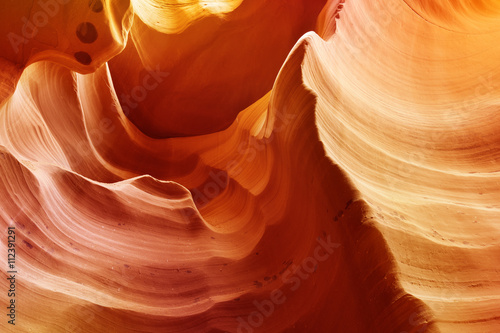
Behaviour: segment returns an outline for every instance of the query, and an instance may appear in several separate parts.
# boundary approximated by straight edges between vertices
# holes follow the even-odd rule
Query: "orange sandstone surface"
[[[1,332],[127,332],[260,333],[358,332],[405,333],[444,332],[500,333],[500,3],[496,1],[437,1],[229,0],[224,1],[116,0],[3,0],[0,4],[0,244]]]

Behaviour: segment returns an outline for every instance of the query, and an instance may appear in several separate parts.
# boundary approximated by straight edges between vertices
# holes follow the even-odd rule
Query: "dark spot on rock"
[[[76,60],[80,63],[84,65],[89,65],[92,61],[92,60],[89,54],[85,52],[76,52],[74,55]]]
[[[254,253],[257,255],[259,255],[259,252]]]
[[[258,281],[254,281],[254,285],[258,288],[260,288],[264,285],[262,283]]]
[[[33,247],[33,245],[28,242],[24,240],[23,239],[23,243],[30,249],[34,248]]]
[[[353,203],[353,200],[352,199],[350,200],[346,203],[345,210],[347,210],[349,206]]]
[[[126,268],[127,268],[131,267],[127,264],[124,264],[125,269]]]
[[[281,275],[288,269],[293,262],[293,260],[290,260],[283,262],[283,266],[284,265],[286,266],[278,273]]]
[[[99,0],[90,0],[88,5],[93,12],[98,13],[102,11],[103,9],[103,5],[101,1]]]
[[[93,24],[89,22],[83,22],[78,25],[76,30],[76,34],[80,41],[84,43],[89,44],[94,42],[97,40],[98,34],[97,30]]]
[[[185,271],[188,273],[192,273],[192,271],[190,270]]]

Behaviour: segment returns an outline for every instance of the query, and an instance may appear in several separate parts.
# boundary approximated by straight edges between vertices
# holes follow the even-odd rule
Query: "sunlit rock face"
[[[157,138],[200,135],[225,129],[233,123],[238,113],[252,104],[270,90],[278,72],[291,48],[304,33],[314,29],[319,14],[326,1],[322,0],[267,1],[263,0],[244,1],[231,12],[214,15],[206,10],[200,11],[206,16],[198,18],[197,7],[184,9],[185,5],[167,6],[154,13],[155,21],[141,15],[136,18],[130,34],[131,41],[120,55],[112,59],[109,64],[115,90],[122,107],[130,120],[146,135]],[[162,25],[171,22],[176,25],[165,29]],[[242,1],[224,1],[220,3],[234,3]],[[146,5],[142,4],[140,14]],[[150,6],[148,13],[155,8]],[[165,23],[155,24],[156,20]],[[192,10],[194,17],[189,16]]]
[[[493,1],[275,1],[3,1],[0,5],[0,128],[1,270],[2,332],[361,332],[500,332],[500,153],[499,107],[500,69],[500,3]],[[15,272],[8,265],[8,227],[15,229]],[[14,320],[7,315],[13,298],[15,302]],[[15,274],[15,295],[9,294],[13,282],[7,278]]]

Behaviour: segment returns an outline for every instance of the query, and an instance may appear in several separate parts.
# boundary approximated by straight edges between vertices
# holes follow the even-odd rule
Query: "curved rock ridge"
[[[187,1],[183,0],[171,1],[147,0],[145,1],[131,0],[135,12],[140,18],[144,22],[153,29],[162,33],[171,34],[182,32],[195,22],[205,17],[217,16],[222,17],[226,14],[233,12],[244,0],[234,0],[212,1],[203,0],[199,1]]]
[[[180,11],[185,14],[176,15],[176,20],[159,21],[174,25],[178,19],[190,26],[176,34],[166,33],[162,23],[156,24],[156,14],[147,19],[139,12],[130,33],[132,41],[121,54],[109,62],[115,89],[121,105],[129,119],[144,133],[155,138],[201,135],[225,129],[235,120],[237,114],[268,92],[271,88],[278,72],[291,48],[304,33],[315,28],[318,16],[327,1],[321,0],[266,1],[262,0],[244,1],[231,12],[220,17],[216,15],[198,18],[201,1],[178,6],[168,1],[161,5],[153,1],[143,3],[149,8],[160,7],[157,15],[171,15]],[[233,6],[241,1],[212,1],[223,6]]]
[[[345,171],[379,218],[377,224],[398,264],[399,274],[404,290],[424,301],[433,312],[440,331],[495,332],[500,328],[500,265],[499,256],[500,246],[498,225],[500,189],[499,138],[498,121],[500,68],[498,64],[500,49],[494,41],[500,37],[498,27],[498,9],[495,2],[471,8],[464,2],[438,2],[433,6],[426,2],[410,2],[411,7],[392,0],[382,7],[376,3],[346,3],[334,36],[326,42],[315,36],[303,65],[304,81],[318,95],[317,125],[328,156]],[[438,6],[447,8],[447,15],[452,15],[451,5],[462,6],[461,18],[468,17],[468,22],[459,25],[458,19],[446,27],[422,16],[436,13]],[[420,15],[416,16],[413,5],[418,6]],[[359,29],[359,22],[365,22],[364,28]],[[479,20],[487,15],[490,20]]]
[[[0,78],[0,105],[13,93],[13,89],[23,70],[31,64],[41,61],[49,61],[56,62],[80,73],[91,73],[122,51],[127,42],[128,34],[133,21],[133,9],[129,0],[90,0],[80,1],[58,0],[28,0],[24,1],[3,1],[0,5],[0,16],[3,22],[0,26],[0,63],[2,70]],[[17,73],[13,75],[13,68]],[[6,86],[3,82],[10,82]]]
[[[2,42],[0,89],[0,221],[3,230],[16,229],[15,327],[3,319],[0,327],[7,332],[247,332],[415,332],[497,332],[500,327],[499,157],[498,104],[498,7],[495,2],[427,1],[276,1],[85,1],[65,4],[60,0],[30,4],[1,4],[16,19],[49,16],[53,19],[22,46],[28,51],[13,58]],[[84,47],[92,62],[84,65],[71,46]],[[0,31],[22,33],[23,25],[6,23]],[[1,236],[2,253],[7,254],[8,240],[6,231]],[[12,280],[2,278],[0,289],[12,289]],[[11,297],[1,292],[1,304],[9,304]],[[2,272],[9,276],[6,263],[2,262]],[[51,37],[61,43],[46,44]]]
[[[24,179],[5,178],[3,196],[7,198],[11,192],[26,194],[21,208],[13,197],[8,200],[5,223],[14,220],[22,243],[20,257],[35,257],[20,264],[25,291],[48,298],[62,316],[43,318],[51,330],[62,331],[76,327],[89,332],[98,330],[189,331],[239,331],[254,321],[248,316],[255,312],[255,304],[268,304],[273,290],[281,290],[287,301],[259,326],[260,331],[293,330],[299,332],[309,329],[323,331],[340,324],[348,331],[381,330],[385,327],[409,327],[408,318],[413,315],[420,325],[429,325],[423,305],[402,291],[394,276],[395,271],[381,235],[371,224],[369,209],[342,172],[327,159],[314,126],[315,97],[302,86],[300,67],[305,49],[305,40],[298,44],[283,69],[274,91],[243,112],[228,130],[201,137],[156,140],[148,138],[133,128],[116,104],[112,104],[113,91],[103,92],[110,73],[104,68],[89,76],[72,75],[69,71],[55,65],[45,64],[30,67],[25,74],[29,78],[29,70],[46,71],[46,75],[21,80],[34,91],[43,87],[76,86],[77,90],[67,94],[68,101],[77,101],[82,108],[96,110],[94,117],[83,117],[80,108],[64,117],[53,117],[53,113],[42,114],[44,99],[30,109],[34,102],[18,90],[2,112],[12,123],[16,110],[28,109],[31,114],[17,119],[19,128],[45,142],[48,148],[31,153],[5,129],[3,139],[18,158],[5,150],[5,175],[22,174]],[[63,152],[56,153],[68,124],[82,122],[92,152],[69,161]],[[145,164],[142,173],[157,175],[131,177],[128,165],[111,156],[135,152],[139,155],[129,160],[147,160],[169,150],[163,161]],[[110,131],[103,131],[103,142],[116,142],[118,137],[129,139],[109,154],[105,145],[92,144],[89,128],[97,128],[95,118],[108,119]],[[162,174],[150,167],[161,164],[166,166],[180,160],[179,147],[197,163],[186,175],[176,175],[173,166]],[[404,318],[398,322],[387,322],[381,310],[392,308]],[[357,290],[360,277],[372,276],[363,289]],[[301,201],[306,191],[314,198],[306,206]],[[360,318],[344,323],[345,311]],[[40,324],[31,323],[23,327],[41,330]],[[331,319],[327,321],[318,320],[324,310]],[[286,320],[292,310],[297,316],[295,321]],[[64,274],[53,274],[58,267],[64,267]],[[41,77],[54,83],[36,82]],[[339,288],[352,292],[338,294]],[[373,251],[381,255],[364,256]],[[112,181],[120,176],[127,180]],[[287,103],[295,95],[294,104]]]

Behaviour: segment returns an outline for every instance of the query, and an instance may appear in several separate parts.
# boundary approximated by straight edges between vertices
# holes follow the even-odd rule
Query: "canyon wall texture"
[[[0,249],[1,332],[161,332],[170,333],[337,332],[424,333],[439,332],[500,333],[500,7],[496,0],[374,0],[228,0],[224,1],[144,0],[2,0],[0,7]]]

